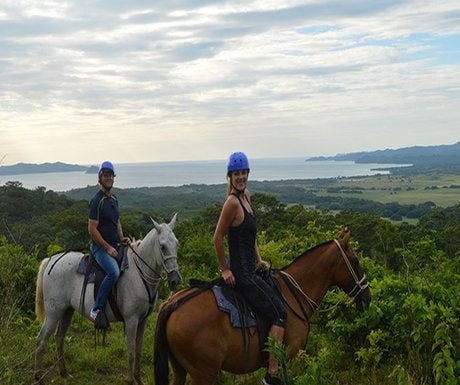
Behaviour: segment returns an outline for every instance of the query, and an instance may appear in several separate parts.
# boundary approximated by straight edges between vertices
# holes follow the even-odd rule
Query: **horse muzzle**
[[[371,300],[371,294],[369,288],[366,288],[366,289],[362,291],[355,297],[354,301],[359,312],[363,312],[364,311],[369,307]]]
[[[168,279],[168,283],[170,290],[174,290],[179,286],[182,281],[181,275],[180,275],[179,271],[175,270],[168,273],[167,277]]]

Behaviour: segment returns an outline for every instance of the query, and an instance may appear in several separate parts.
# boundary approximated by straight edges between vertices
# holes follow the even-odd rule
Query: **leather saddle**
[[[90,254],[85,254],[81,259],[78,267],[77,272],[85,276],[82,288],[80,303],[80,308],[84,310],[84,300],[88,283],[94,283],[94,287],[93,296],[95,301],[99,289],[106,274],[94,257]],[[123,318],[117,304],[117,282],[108,297],[108,302],[111,309],[117,320],[123,321]],[[128,246],[121,246],[118,251],[118,254],[116,258],[120,271],[120,276],[129,266],[127,256]],[[96,320],[95,328],[105,330],[111,328],[104,308],[99,314]]]
[[[196,287],[202,290],[211,289],[215,297],[218,309],[223,312],[227,313],[229,317],[231,325],[235,328],[240,328],[243,336],[244,345],[246,350],[248,346],[250,337],[254,336],[255,332],[259,333],[260,341],[265,341],[261,345],[263,350],[267,339],[271,325],[264,315],[257,312],[247,301],[242,295],[224,282],[222,278],[220,278],[209,282],[196,279],[191,279],[189,283],[191,287]],[[256,273],[262,278],[273,288],[275,293],[280,293],[278,281],[274,279],[272,271],[258,269]],[[265,358],[266,353],[264,349],[262,352]]]

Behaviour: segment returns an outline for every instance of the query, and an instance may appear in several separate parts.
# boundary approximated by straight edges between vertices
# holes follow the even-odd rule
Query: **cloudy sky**
[[[460,141],[460,2],[456,0],[252,0],[233,1],[179,0],[157,1],[150,0],[3,0],[0,4],[0,162],[4,165],[20,162],[40,162],[96,163],[107,158],[119,162],[214,159],[224,159],[233,150],[244,150],[252,158],[323,155],[419,145],[448,144]]]

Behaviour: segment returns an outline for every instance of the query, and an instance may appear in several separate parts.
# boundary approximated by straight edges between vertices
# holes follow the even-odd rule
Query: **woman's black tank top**
[[[254,273],[256,269],[255,244],[257,231],[255,215],[248,212],[237,194],[231,194],[237,197],[244,212],[244,221],[238,226],[229,228],[228,237],[230,260],[230,268],[235,276],[249,275]]]

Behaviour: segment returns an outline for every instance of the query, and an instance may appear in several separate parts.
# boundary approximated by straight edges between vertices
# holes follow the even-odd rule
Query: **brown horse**
[[[163,304],[158,317],[155,341],[155,385],[169,385],[168,357],[171,362],[174,373],[174,385],[184,385],[187,373],[192,378],[192,385],[212,385],[221,370],[237,374],[252,372],[264,365],[258,333],[250,333],[254,336],[245,350],[241,331],[232,327],[227,314],[218,310],[212,290],[201,291],[192,287],[178,292]],[[287,310],[286,331],[284,341],[293,356],[306,345],[309,328],[308,320],[318,307],[330,287],[337,286],[353,298],[359,310],[363,310],[369,305],[371,297],[366,277],[361,268],[357,257],[349,244],[350,233],[347,229],[341,233],[338,239],[323,243],[305,252],[288,265],[275,273],[275,278],[279,281]]]

